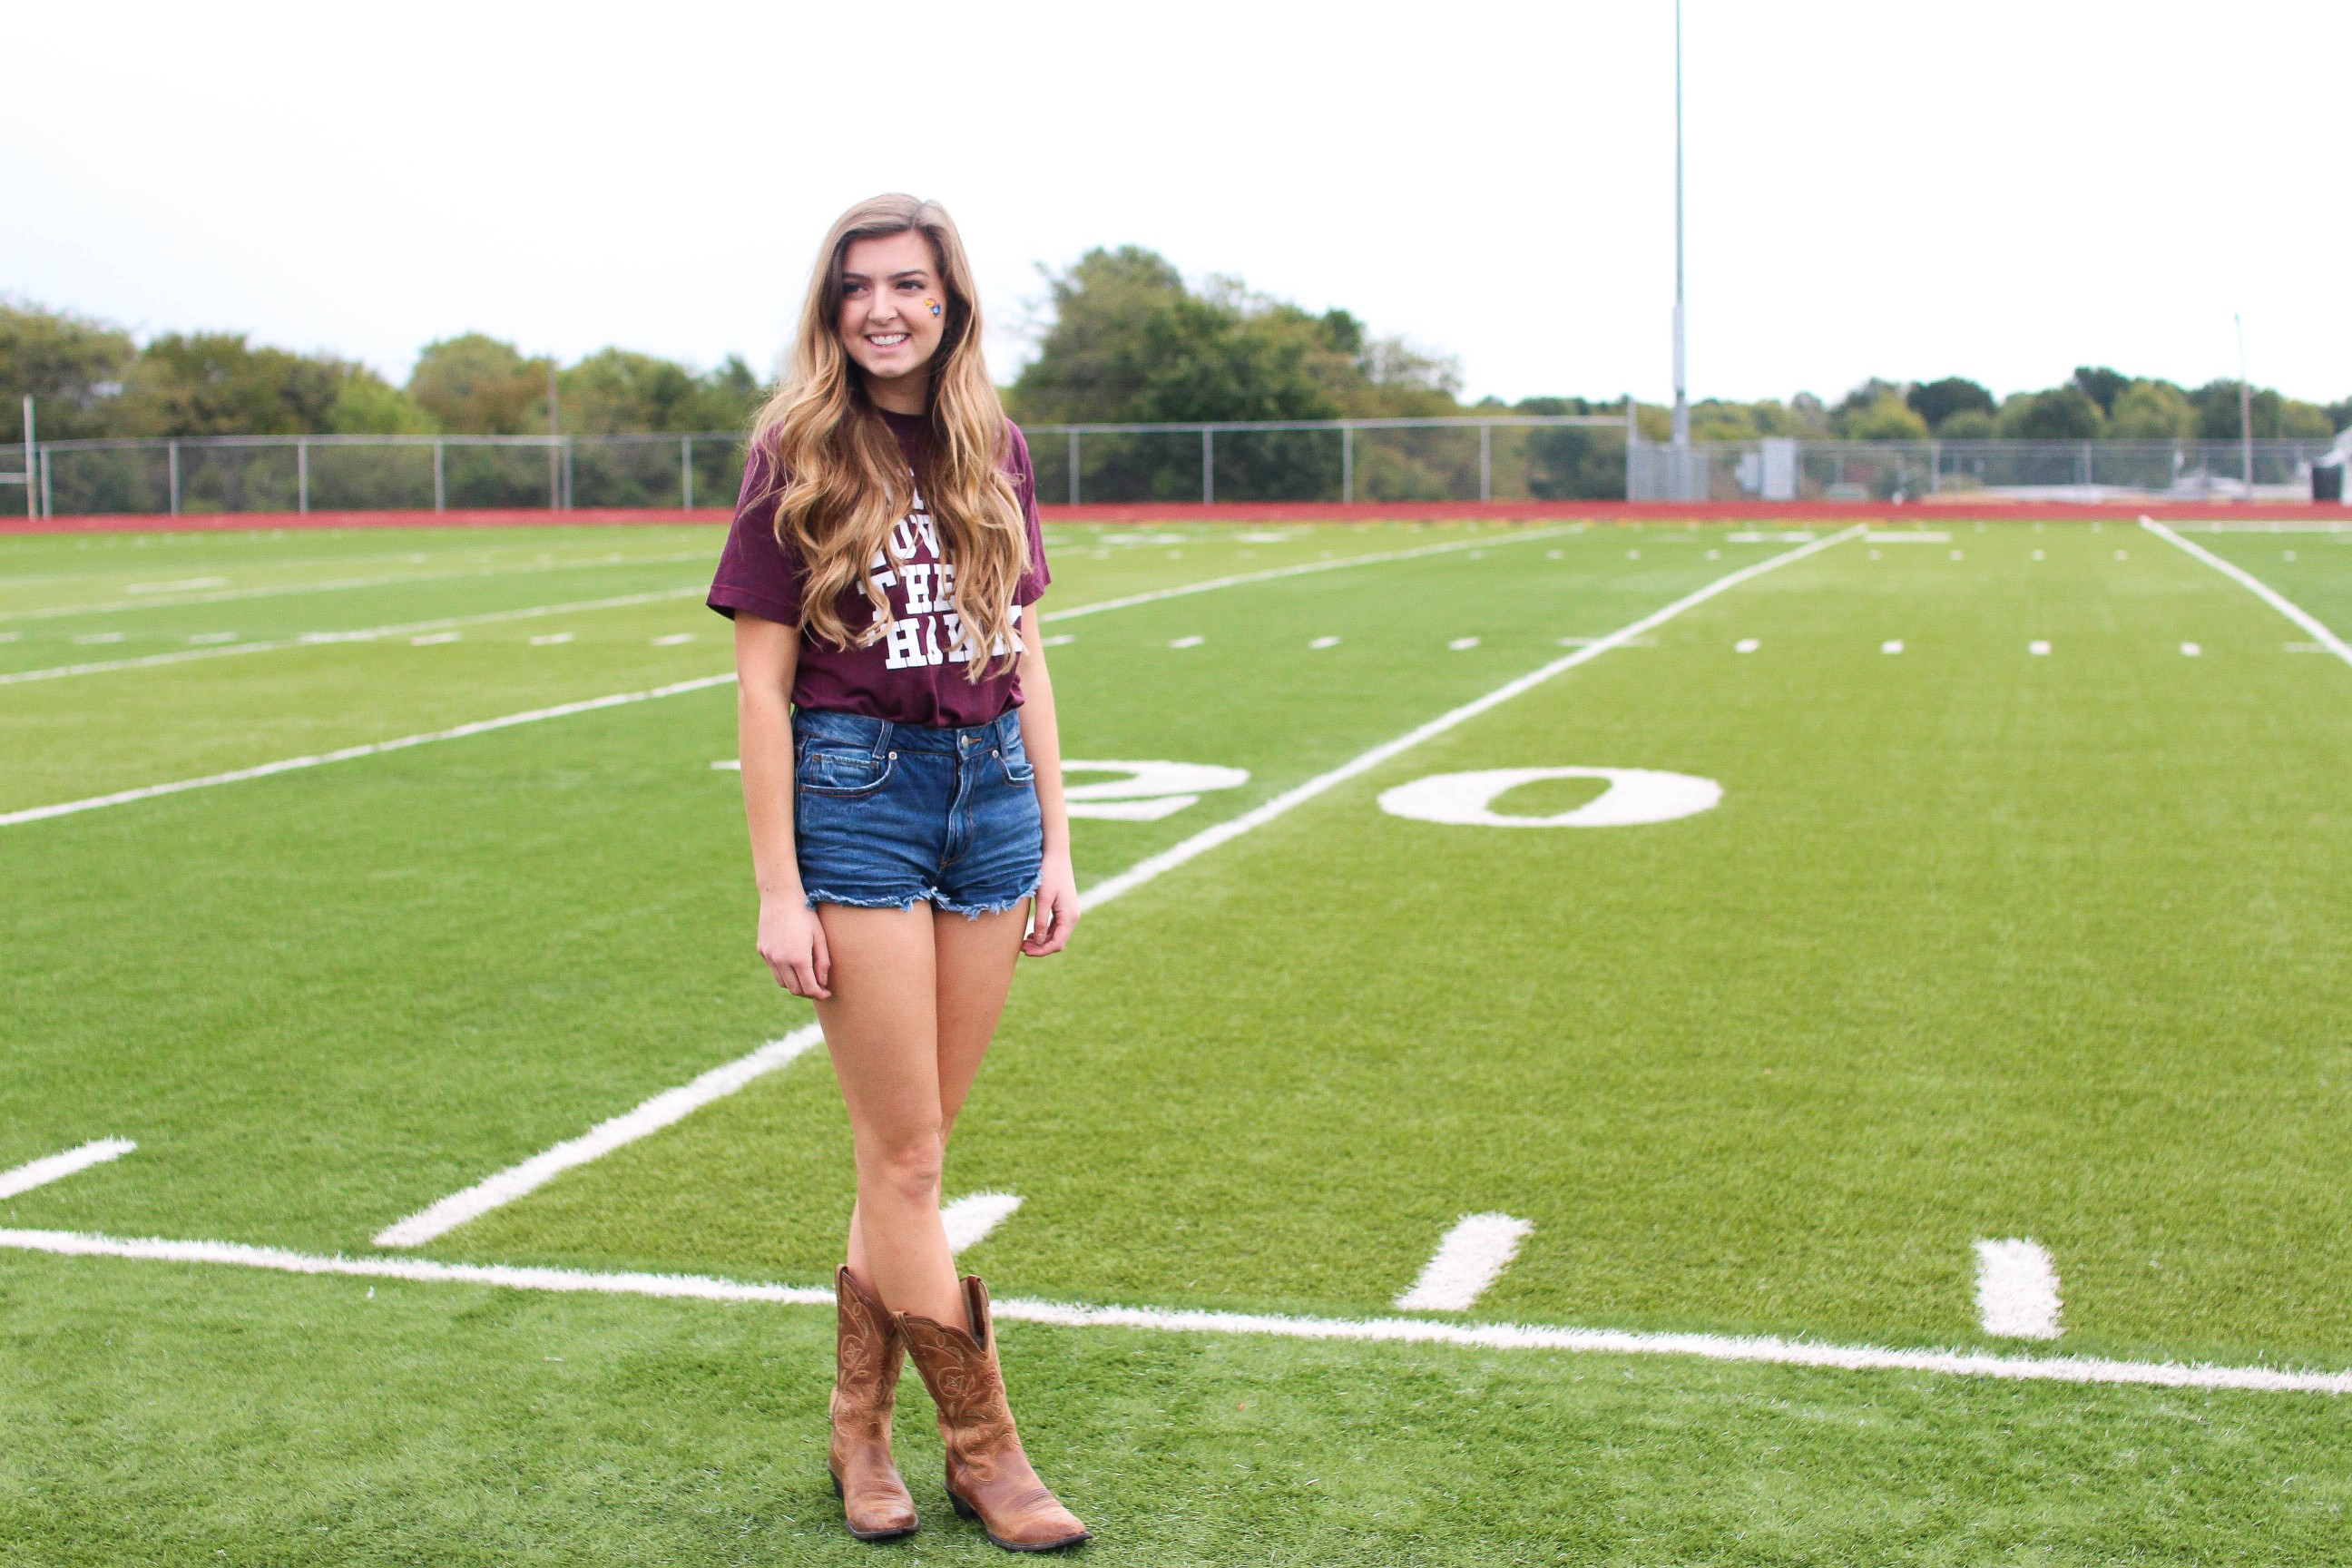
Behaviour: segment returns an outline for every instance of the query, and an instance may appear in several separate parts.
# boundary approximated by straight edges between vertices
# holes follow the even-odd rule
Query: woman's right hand
[[[761,957],[768,963],[779,984],[793,994],[814,999],[829,999],[830,959],[824,929],[817,914],[800,899],[761,899],[756,945]]]

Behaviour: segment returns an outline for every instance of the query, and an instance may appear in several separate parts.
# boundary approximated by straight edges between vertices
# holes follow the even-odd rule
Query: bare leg
[[[1025,908],[972,919],[948,913],[935,914],[932,924],[938,1072],[942,1154],[949,1133],[971,1089],[1003,1010],[1018,958],[1026,916]],[[854,1276],[871,1280],[859,1208],[853,1208],[846,1261]]]
[[[943,1149],[932,911],[927,905],[901,910],[822,905],[819,910],[832,959],[831,999],[815,1004],[852,1122],[857,1175],[857,1253],[851,1268],[889,1308],[951,1323],[962,1321],[965,1310],[939,1214]]]
[[[937,1035],[943,1139],[950,1131],[969,1094],[1003,1010],[1020,953],[1026,918],[1026,907],[973,919],[941,913],[934,924]]]

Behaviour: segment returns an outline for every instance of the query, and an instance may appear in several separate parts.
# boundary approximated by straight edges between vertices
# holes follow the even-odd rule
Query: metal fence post
[[[446,485],[445,442],[437,436],[433,442],[434,510],[437,513],[446,510]]]
[[[1205,425],[1202,427],[1202,500],[1204,505],[1214,503],[1213,477],[1213,428]]]
[[[168,478],[169,510],[171,515],[177,516],[181,510],[181,476],[180,444],[176,439],[170,442],[168,447]]]
[[[1079,433],[1075,427],[1067,433],[1068,467],[1067,486],[1068,503],[1075,508],[1080,500]]]
[[[1491,424],[1482,423],[1479,427],[1480,442],[1480,499],[1482,502],[1492,501],[1492,461]]]
[[[1640,499],[1641,487],[1636,476],[1639,434],[1634,396],[1629,393],[1625,395],[1626,500],[1630,501]]]
[[[40,451],[39,469],[40,482],[40,508],[42,516],[54,516],[54,508],[51,486],[51,452],[45,448]]]
[[[684,510],[692,511],[694,505],[692,458],[692,437],[684,437],[681,440],[682,502]]]
[[[1343,423],[1341,426],[1342,443],[1342,504],[1352,504],[1353,479],[1353,426]]]
[[[46,462],[39,462],[42,486],[37,500],[35,486],[37,450],[35,402],[31,394],[23,397],[22,408],[24,460],[22,466],[28,521],[35,519],[46,509],[47,468]]]
[[[307,515],[309,511],[309,468],[307,441],[298,437],[296,443],[298,489],[298,513]]]
[[[561,482],[561,455],[559,439],[551,435],[548,440],[549,472],[548,477],[550,500],[548,505],[550,510],[561,510],[560,489]]]

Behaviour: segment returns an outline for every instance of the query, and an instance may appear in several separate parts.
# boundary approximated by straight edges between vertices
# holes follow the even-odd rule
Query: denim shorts
[[[797,710],[794,713],[796,857],[808,903],[903,909],[923,902],[971,917],[1013,909],[1036,891],[1042,868],[1043,824],[1031,766],[1023,746],[1017,709],[987,724],[956,729],[908,725],[836,711]]]

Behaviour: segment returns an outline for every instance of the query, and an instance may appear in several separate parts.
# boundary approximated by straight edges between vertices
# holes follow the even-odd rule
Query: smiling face
[[[837,330],[844,349],[866,374],[868,392],[877,405],[897,413],[923,413],[930,363],[944,335],[948,298],[929,238],[919,230],[853,241],[845,252]]]

